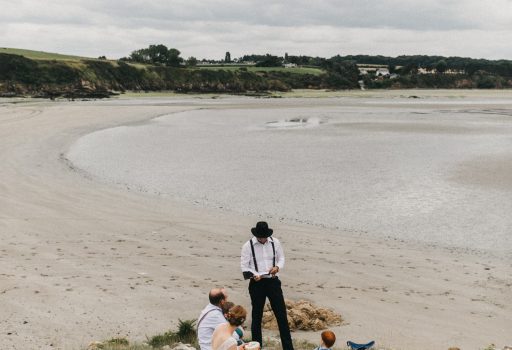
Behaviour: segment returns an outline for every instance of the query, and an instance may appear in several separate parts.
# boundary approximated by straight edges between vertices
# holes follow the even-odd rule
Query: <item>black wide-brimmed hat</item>
[[[259,238],[266,238],[271,236],[273,232],[273,230],[269,228],[267,222],[262,221],[258,222],[257,222],[256,226],[251,229],[252,234],[256,237]]]

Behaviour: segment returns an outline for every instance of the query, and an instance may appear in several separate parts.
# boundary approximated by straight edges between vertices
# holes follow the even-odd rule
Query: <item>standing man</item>
[[[293,346],[287,318],[287,313],[280,281],[278,277],[278,273],[284,266],[285,259],[282,247],[279,241],[275,238],[271,237],[273,230],[269,228],[267,223],[262,221],[257,223],[251,230],[254,237],[243,245],[241,253],[241,268],[245,279],[250,279],[249,286],[249,290],[252,306],[252,321],[251,328],[253,341],[258,341],[263,348],[261,326],[264,307],[267,296],[269,300],[278,324],[283,350],[293,350]]]
[[[226,322],[222,308],[222,307],[227,301],[227,294],[224,288],[212,288],[209,293],[209,303],[202,311],[197,322],[197,330],[198,340],[201,350],[211,350],[211,344],[213,332],[218,325]]]

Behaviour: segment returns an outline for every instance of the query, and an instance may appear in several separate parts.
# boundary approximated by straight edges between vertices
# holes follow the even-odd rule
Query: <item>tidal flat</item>
[[[302,223],[382,238],[386,237],[466,248],[506,251],[511,248],[512,208],[512,113],[506,100],[473,97],[465,98],[425,97],[416,99],[404,98],[349,97],[322,99],[295,98],[276,101],[252,101],[247,108],[224,106],[228,100],[191,110],[159,116],[143,124],[123,126],[98,131],[80,138],[71,148],[67,156],[72,163],[99,181],[189,203],[290,223]]]

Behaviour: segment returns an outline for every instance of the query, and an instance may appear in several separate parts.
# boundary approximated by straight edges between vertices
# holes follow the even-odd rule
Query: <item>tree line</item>
[[[220,67],[216,70],[194,69],[198,62],[193,56],[183,60],[180,50],[160,44],[133,51],[129,56],[115,61],[102,58],[95,60],[81,60],[79,64],[52,60],[32,60],[19,55],[0,54],[0,95],[59,95],[95,94],[99,91],[122,91],[126,90],[147,91],[167,90],[205,92],[229,92],[233,93],[260,92],[272,90],[285,91],[292,89],[357,89],[362,85],[368,88],[512,88],[512,61],[419,55],[390,57],[362,55],[336,56],[329,58],[290,55],[278,56],[269,54],[259,55],[253,54],[235,58],[228,52],[218,63],[239,63],[239,69],[229,70]],[[299,71],[285,69],[271,70],[256,70],[243,67],[244,62],[247,66],[268,67],[279,67],[289,62],[301,66],[322,68],[323,74],[309,74],[307,70]],[[363,75],[359,68],[361,64],[385,65],[391,75],[381,76],[374,73]],[[420,69],[434,70],[429,74],[421,74]]]
[[[356,64],[365,64],[386,65],[391,72],[399,71],[403,74],[417,73],[418,69],[434,70],[440,73],[451,71],[463,72],[469,76],[481,71],[506,77],[512,77],[512,60],[492,60],[453,56],[449,57],[434,55],[402,55],[395,57],[376,55],[337,55],[329,58],[300,55],[288,55],[280,56],[268,54],[248,54],[232,60],[231,53],[227,51],[223,60],[202,59],[205,61],[219,63],[251,63],[263,67],[278,67],[288,63],[304,66],[316,67],[328,70],[332,67],[332,62],[352,62]],[[147,64],[162,65],[175,67],[194,66],[200,62],[196,57],[182,58],[179,50],[175,48],[168,48],[162,43],[133,51],[128,57],[121,58],[121,60]]]

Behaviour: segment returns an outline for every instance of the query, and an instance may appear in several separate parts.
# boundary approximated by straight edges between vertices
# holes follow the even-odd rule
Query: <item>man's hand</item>
[[[270,275],[275,276],[275,274],[279,271],[279,267],[278,266],[274,266],[269,272],[269,274],[272,274]]]
[[[260,281],[262,277],[259,275],[254,275],[253,280],[256,282]]]

